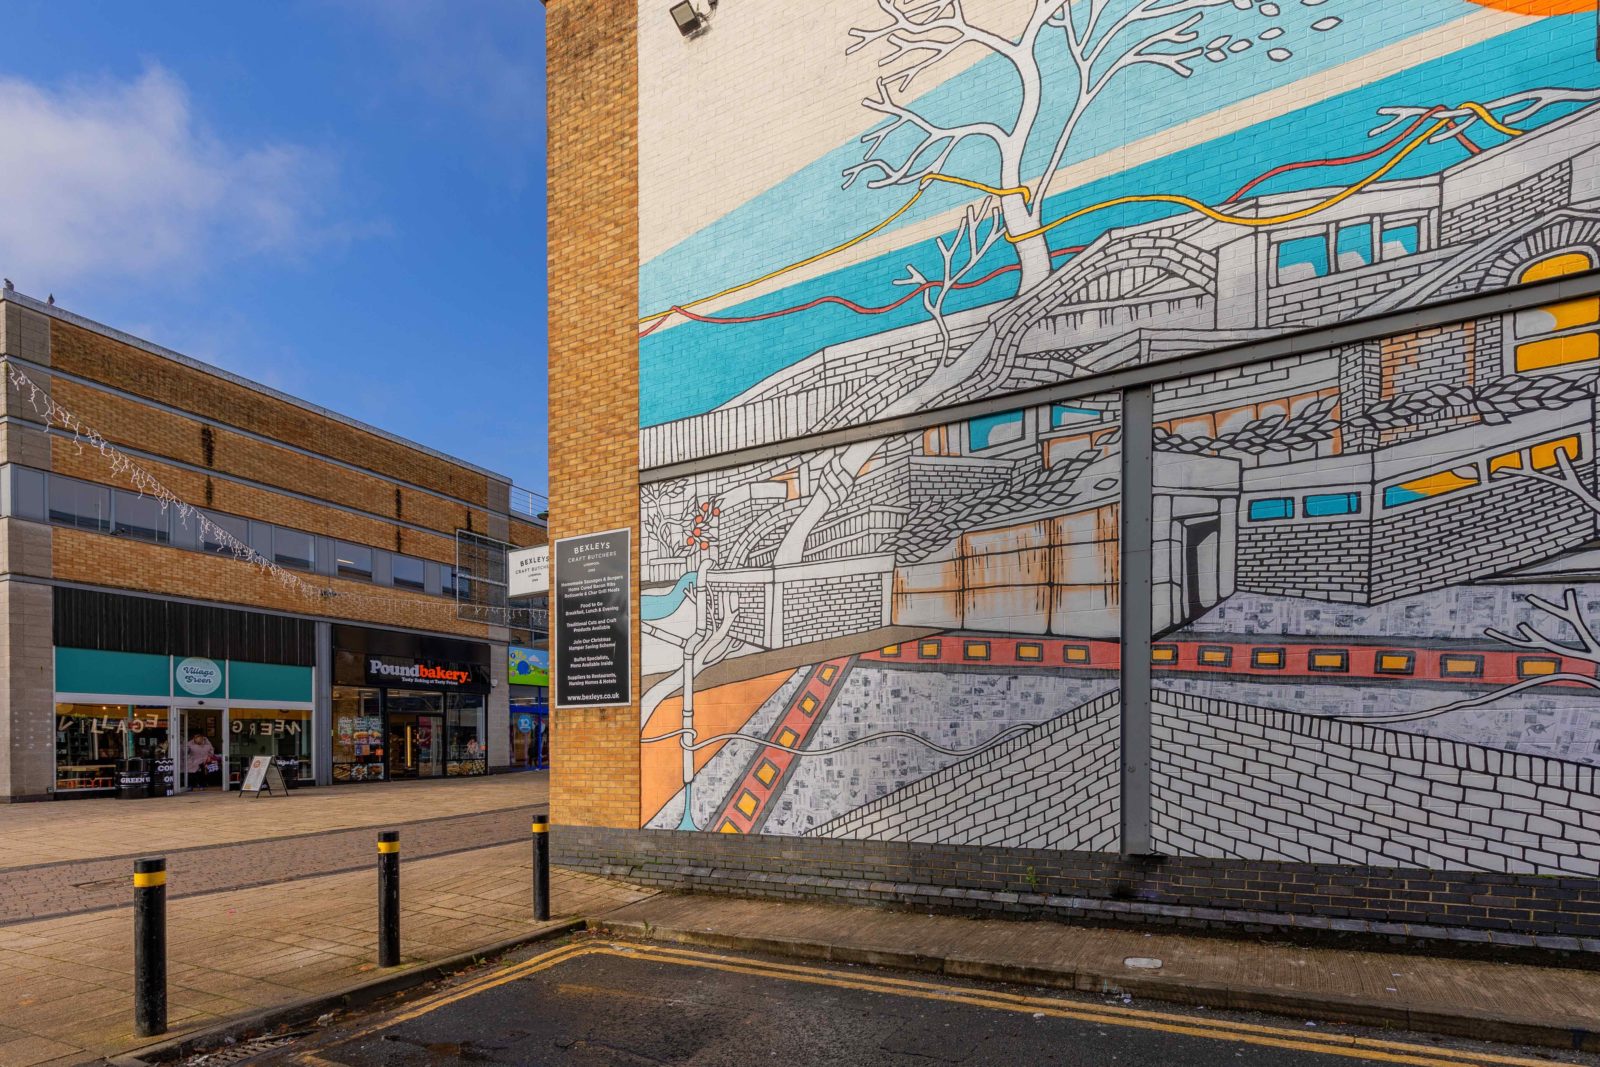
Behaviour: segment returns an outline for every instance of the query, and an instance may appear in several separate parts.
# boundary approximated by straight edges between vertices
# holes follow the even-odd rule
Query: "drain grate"
[[[287,1046],[304,1034],[293,1032],[292,1034],[263,1036],[205,1053],[187,1061],[187,1067],[222,1067],[243,1062],[257,1055]]]

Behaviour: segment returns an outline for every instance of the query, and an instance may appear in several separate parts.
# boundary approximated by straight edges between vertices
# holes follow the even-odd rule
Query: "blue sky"
[[[22,290],[82,314],[511,476],[521,486],[546,492],[544,96],[543,7],[535,0],[300,0],[258,4],[147,0],[137,4],[8,0],[5,18],[10,47],[0,68],[0,137],[7,148],[0,183],[0,270]]]

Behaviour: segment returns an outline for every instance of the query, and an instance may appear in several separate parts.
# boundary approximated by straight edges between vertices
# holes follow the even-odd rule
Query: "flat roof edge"
[[[87,330],[292,405],[301,409],[488,477],[515,484],[510,476],[481,466],[257,382],[240,375],[146,340],[12,289],[0,290],[0,301],[9,301],[67,323]]]

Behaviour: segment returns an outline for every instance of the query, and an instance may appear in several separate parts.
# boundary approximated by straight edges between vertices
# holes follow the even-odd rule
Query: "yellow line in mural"
[[[1260,217],[1239,216],[1219,211],[1190,197],[1174,194],[1130,195],[1086,206],[1044,225],[1020,234],[1007,234],[1005,239],[1014,244],[1042,234],[1069,221],[1106,208],[1133,203],[1161,202],[1184,206],[1214,220],[1249,227],[1264,227],[1300,220],[1337,205],[1380,179],[1452,120],[1447,118],[1438,121],[1411,140],[1394,156],[1367,176],[1330,197],[1306,208],[1276,216]],[[1472,111],[1498,131],[1510,136],[1518,136],[1523,132],[1500,123],[1482,106],[1473,102],[1465,102],[1458,107]]]
[[[638,322],[643,324],[667,317],[679,308],[689,308],[736,293],[845,251],[880,232],[911,208],[921,196],[929,183],[938,181],[963,186],[994,195],[1021,195],[1026,202],[1032,193],[1027,187],[999,188],[962,178],[934,173],[921,179],[917,190],[898,210],[870,229],[838,245],[750,280],[709,295],[640,318]]]
[[[1509,137],[1519,136],[1526,131],[1507,126],[1495,118],[1483,105],[1471,101],[1463,102],[1460,106],[1477,114],[1484,122],[1497,131]]]
[[[1273,226],[1302,219],[1329,209],[1376,182],[1453,120],[1441,119],[1410,141],[1393,157],[1364,178],[1316,204],[1287,214],[1257,218],[1224,213],[1192,198],[1177,194],[1146,194],[1118,197],[1088,205],[1046,224],[1020,234],[1006,233],[1006,239],[1013,244],[1039,236],[1065,223],[1104,209],[1134,203],[1167,203],[1186,207],[1214,220],[1249,227]],[[835,246],[742,283],[673,307],[638,318],[640,325],[666,319],[677,309],[694,307],[742,291],[843,252],[877,234],[901,217],[919,200],[931,182],[946,182],[998,196],[1021,195],[1027,203],[1032,193],[1026,186],[1003,188],[949,175],[934,174],[923,177],[914,193],[900,208],[871,228]],[[1525,132],[1501,123],[1482,105],[1468,100],[1457,108],[1469,110],[1496,131],[1512,138]]]

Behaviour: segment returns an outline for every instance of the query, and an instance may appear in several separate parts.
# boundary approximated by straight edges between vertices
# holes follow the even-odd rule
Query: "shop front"
[[[313,783],[313,673],[311,668],[212,659],[57,647],[54,651],[55,688],[55,796],[164,795],[195,790],[237,788],[253,755],[272,755],[290,785]]]
[[[483,775],[487,773],[486,720],[490,687],[487,645],[350,626],[334,627],[335,665],[332,699],[332,772],[335,783]]]
[[[549,716],[548,697],[549,675],[549,651],[545,649],[512,646],[508,649],[509,715],[509,766],[514,769],[547,769],[549,765]]]

